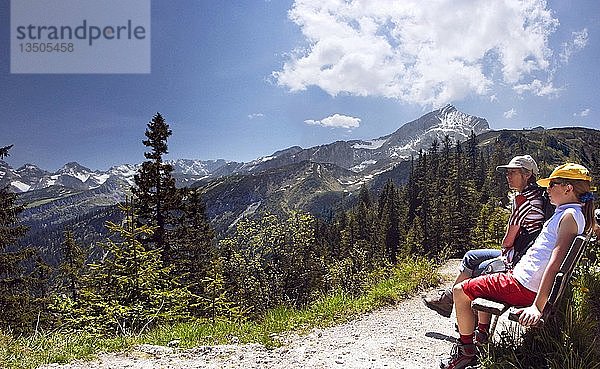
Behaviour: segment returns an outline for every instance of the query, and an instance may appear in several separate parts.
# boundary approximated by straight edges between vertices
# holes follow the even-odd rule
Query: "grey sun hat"
[[[529,155],[524,155],[522,156],[516,156],[512,159],[510,161],[507,165],[501,165],[496,167],[496,170],[509,169],[513,169],[522,168],[530,171],[536,176],[540,173],[537,165],[534,159]]]

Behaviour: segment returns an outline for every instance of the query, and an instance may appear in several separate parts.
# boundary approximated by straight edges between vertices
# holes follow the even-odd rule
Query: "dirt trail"
[[[328,368],[390,368],[421,369],[438,368],[440,359],[449,353],[456,334],[454,330],[455,318],[447,319],[426,308],[421,301],[421,296],[416,296],[394,306],[375,311],[350,322],[329,328],[312,330],[309,334],[303,336],[293,335],[287,338],[288,343],[276,349],[268,349],[259,344],[206,346],[183,350],[159,346],[141,345],[129,353],[111,354],[101,354],[97,360],[89,362],[76,362],[65,365],[51,364],[42,368],[67,369],[94,368],[98,369],[117,368],[145,369],[156,368],[172,369],[221,368],[243,369],[256,368],[291,369]],[[459,261],[454,260],[442,268],[442,272],[447,278],[446,285],[450,285]]]

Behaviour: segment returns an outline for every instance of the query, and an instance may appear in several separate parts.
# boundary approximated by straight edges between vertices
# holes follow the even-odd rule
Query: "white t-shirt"
[[[536,239],[533,244],[513,269],[513,275],[515,279],[525,287],[530,290],[537,293],[542,279],[543,274],[550,260],[552,252],[555,247],[558,236],[558,227],[563,217],[567,214],[572,214],[576,222],[578,229],[578,234],[583,233],[585,226],[585,219],[582,210],[581,204],[571,203],[561,205],[557,207],[554,214],[544,225],[540,234]]]

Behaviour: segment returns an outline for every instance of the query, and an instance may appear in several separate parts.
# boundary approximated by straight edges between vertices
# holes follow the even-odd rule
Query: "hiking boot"
[[[465,368],[470,367],[477,364],[477,350],[475,344],[467,344],[457,343],[453,348],[451,352],[451,356],[446,359],[441,361],[440,366],[441,369],[461,369]]]
[[[476,345],[484,345],[488,343],[489,341],[489,333],[485,331],[480,331],[480,330],[476,328],[474,332],[474,340]]]
[[[429,308],[435,311],[441,315],[448,318],[450,317],[452,312],[453,306],[453,299],[452,290],[449,288],[441,290],[438,290],[438,295],[433,297],[428,297],[423,299],[425,305]]]

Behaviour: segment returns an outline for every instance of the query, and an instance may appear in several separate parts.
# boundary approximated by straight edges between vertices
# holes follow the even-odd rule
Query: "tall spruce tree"
[[[411,157],[410,166],[409,179],[407,185],[407,202],[408,210],[407,217],[407,221],[410,225],[416,216],[416,212],[419,204],[419,187],[420,183],[418,182],[416,177],[417,169],[415,166],[415,162],[414,157]],[[418,154],[421,155],[421,153]]]
[[[359,203],[351,210],[356,214],[357,232],[357,238],[363,240],[364,248],[366,254],[365,256],[368,261],[368,265],[374,269],[382,265],[386,261],[385,245],[382,239],[380,230],[381,226],[378,214],[378,208],[373,202],[373,197],[366,185],[363,185],[359,193]]]
[[[400,200],[397,189],[391,180],[388,180],[379,198],[378,210],[380,222],[382,229],[383,238],[385,246],[385,254],[387,259],[390,263],[395,264],[398,258],[399,249],[401,240],[400,227]]]
[[[453,243],[452,236],[450,233],[452,218],[452,210],[455,205],[451,196],[452,190],[450,184],[455,175],[452,152],[452,142],[448,134],[442,139],[442,147],[440,155],[440,168],[438,194],[438,205],[437,222],[438,242],[437,249],[441,252],[446,249],[449,249]]]
[[[430,204],[432,200],[430,197],[430,182],[431,178],[428,175],[430,165],[429,164],[429,155],[421,150],[417,162],[416,170],[413,174],[415,178],[414,182],[417,188],[416,195],[415,212],[416,216],[413,220],[414,227],[416,227],[421,230],[422,244],[421,253],[428,253],[430,250],[430,231],[432,210]],[[420,222],[420,224],[415,223]]]
[[[466,156],[459,141],[455,145],[454,168],[456,175],[450,184],[451,188],[451,192],[456,206],[453,210],[453,228],[451,232],[454,241],[454,245],[453,249],[462,255],[467,250],[473,247],[471,233],[475,226],[475,221],[479,211],[478,195],[472,175],[469,171],[469,169],[465,164]]]
[[[63,232],[64,236],[60,249],[59,262],[56,272],[54,287],[48,309],[54,316],[56,325],[67,331],[73,328],[77,328],[76,322],[80,320],[77,314],[81,314],[80,298],[80,294],[83,287],[83,282],[87,267],[83,250],[76,242],[72,231],[68,230]]]
[[[139,225],[146,225],[154,230],[151,236],[144,236],[140,240],[146,248],[160,250],[164,261],[169,265],[172,263],[172,244],[171,233],[175,223],[175,214],[181,205],[181,196],[175,185],[175,180],[172,175],[173,167],[163,161],[163,156],[168,153],[167,140],[172,133],[168,124],[159,112],[152,119],[148,124],[145,133],[146,139],[141,142],[151,150],[144,153],[146,159],[134,178],[135,184],[131,191],[136,198],[136,212]]]
[[[25,235],[26,229],[23,225],[19,224],[18,214],[23,210],[23,206],[16,204],[16,195],[8,190],[7,186],[0,189],[0,312],[0,327],[15,333],[26,333],[34,328],[36,320],[36,313],[30,293],[31,285],[25,269],[25,262],[33,263],[34,251],[30,248],[18,248],[17,244],[20,238]],[[7,156],[12,145],[0,148],[0,160]]]
[[[437,254],[443,246],[443,241],[441,235],[442,224],[446,220],[442,217],[443,213],[441,208],[443,204],[439,195],[443,187],[442,182],[445,174],[441,165],[441,154],[439,150],[439,143],[436,138],[430,146],[428,152],[428,166],[426,169],[426,173],[428,184],[423,190],[422,196],[425,198],[424,203],[428,209],[427,238],[428,242],[426,249],[428,254]]]
[[[85,265],[86,257],[80,245],[76,242],[72,231],[69,230],[64,232],[64,239],[60,249],[61,253],[61,261],[59,265],[57,278],[58,292],[64,294],[70,298],[75,302],[79,299],[79,293],[81,286],[81,278]]]
[[[172,245],[172,275],[179,283],[190,291],[193,300],[189,305],[193,315],[199,315],[203,310],[197,306],[206,292],[206,284],[201,282],[205,280],[212,274],[213,283],[218,280],[211,268],[216,264],[212,263],[217,257],[213,243],[215,235],[206,215],[206,206],[198,189],[185,188],[181,190],[183,195],[182,208],[178,214],[173,232],[174,237]],[[211,291],[214,295],[214,283]]]

